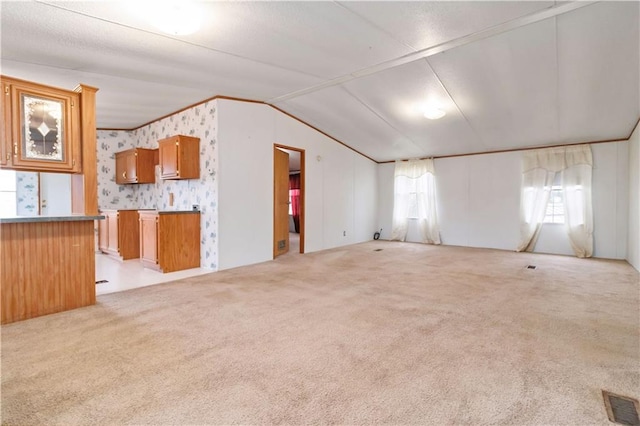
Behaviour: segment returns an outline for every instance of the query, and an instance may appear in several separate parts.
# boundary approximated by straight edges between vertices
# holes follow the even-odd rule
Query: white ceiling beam
[[[572,2],[557,4],[553,6],[494,26],[480,31],[427,48],[345,75],[332,79],[316,85],[267,100],[267,104],[281,102],[341,84],[351,80],[369,75],[396,67],[462,46],[490,37],[563,14],[597,3],[599,1],[576,1]]]

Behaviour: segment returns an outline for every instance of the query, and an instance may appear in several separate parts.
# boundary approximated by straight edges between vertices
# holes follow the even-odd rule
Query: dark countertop
[[[155,211],[155,209],[148,209],[130,208],[131,209],[115,208],[111,209],[109,208],[105,208],[103,209],[99,209],[100,212],[105,211],[111,212],[118,211]]]
[[[50,222],[82,221],[90,221],[95,220],[104,219],[105,217],[101,215],[71,215],[67,216],[22,216],[0,217],[0,224],[11,223],[27,223]]]
[[[160,215],[167,214],[190,214],[201,213],[200,210],[161,210],[156,212]]]

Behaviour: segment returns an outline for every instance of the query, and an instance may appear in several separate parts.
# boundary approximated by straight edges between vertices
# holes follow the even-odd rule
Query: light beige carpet
[[[566,425],[608,424],[600,390],[640,397],[639,274],[625,262],[378,241],[301,256],[291,256],[271,262],[99,297],[99,305],[2,326],[2,423],[15,425],[134,424],[443,424]],[[527,264],[537,264],[537,270],[524,269]]]

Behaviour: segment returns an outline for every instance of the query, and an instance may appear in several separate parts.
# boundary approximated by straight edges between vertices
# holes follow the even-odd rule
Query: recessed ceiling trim
[[[462,46],[496,35],[560,15],[599,2],[597,1],[575,1],[568,3],[564,3],[541,10],[474,33],[408,54],[349,74],[332,79],[316,85],[267,100],[267,103],[281,102],[337,85],[355,79],[396,67]]]

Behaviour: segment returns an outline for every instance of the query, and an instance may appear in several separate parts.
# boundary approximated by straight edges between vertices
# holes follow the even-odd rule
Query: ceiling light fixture
[[[439,119],[445,116],[446,112],[441,108],[433,106],[429,106],[424,108],[423,113],[424,117],[433,120]]]
[[[166,1],[162,2],[154,2],[147,12],[150,20],[156,27],[166,33],[173,35],[185,35],[192,34],[200,28],[201,16],[195,5],[191,2],[183,1]]]

